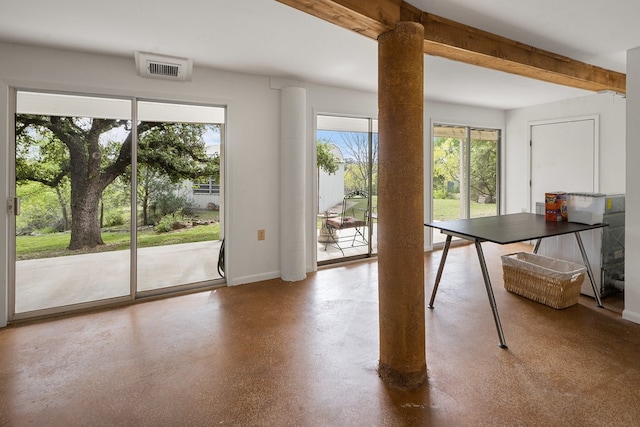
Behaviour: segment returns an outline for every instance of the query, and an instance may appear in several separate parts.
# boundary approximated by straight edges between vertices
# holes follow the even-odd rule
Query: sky
[[[207,153],[210,155],[220,155],[221,137],[220,133],[219,128],[214,128],[208,125],[207,126],[207,130],[203,136],[207,149]]]
[[[325,140],[330,142],[338,147],[342,153],[344,159],[352,157],[349,149],[344,141],[344,135],[351,133],[358,133],[356,132],[345,132],[335,131],[317,130],[316,136],[318,140]]]

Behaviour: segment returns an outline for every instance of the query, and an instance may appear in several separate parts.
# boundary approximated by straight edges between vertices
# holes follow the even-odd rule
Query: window
[[[495,215],[499,214],[499,180],[500,130],[443,124],[433,124],[433,167],[432,184],[433,192],[432,217],[434,221],[442,221]],[[440,233],[434,233],[434,238],[440,237]]]

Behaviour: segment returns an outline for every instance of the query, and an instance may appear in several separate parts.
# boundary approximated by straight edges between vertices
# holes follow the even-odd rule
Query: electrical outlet
[[[258,240],[265,240],[265,230],[263,229],[259,229],[258,232]]]

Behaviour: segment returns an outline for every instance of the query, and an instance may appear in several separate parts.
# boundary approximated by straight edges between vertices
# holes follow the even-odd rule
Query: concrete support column
[[[281,210],[280,221],[280,264],[281,278],[286,281],[296,281],[304,279],[306,275],[305,260],[306,256],[305,249],[306,245],[305,232],[305,166],[306,162],[305,153],[306,119],[306,89],[298,87],[286,87],[281,90],[281,133],[280,156],[280,206]]]
[[[424,200],[423,97],[424,61],[423,47],[424,29],[420,23],[399,22],[394,30],[379,36],[378,74],[379,141],[378,190],[378,254],[380,345],[379,375],[387,383],[403,387],[414,388],[424,384],[426,377],[424,262]]]

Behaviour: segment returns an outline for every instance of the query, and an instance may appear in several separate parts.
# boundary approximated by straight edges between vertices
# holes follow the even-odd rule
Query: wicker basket
[[[557,309],[567,308],[577,303],[586,268],[578,264],[525,252],[516,253],[502,256],[504,283],[505,290]]]

